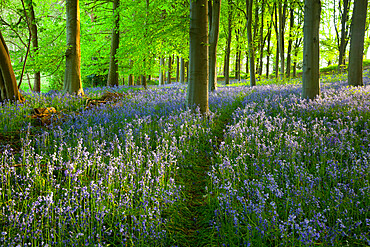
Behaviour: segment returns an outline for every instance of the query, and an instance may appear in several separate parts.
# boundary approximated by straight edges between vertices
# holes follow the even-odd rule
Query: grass
[[[0,126],[3,131],[0,144],[0,242],[5,246],[29,245],[36,246],[181,246],[306,246],[321,245],[326,246],[369,245],[370,206],[369,173],[370,148],[369,131],[370,93],[367,88],[347,88],[344,75],[328,75],[322,78],[322,96],[313,102],[300,99],[300,84],[299,80],[285,81],[261,81],[259,86],[252,88],[243,85],[222,87],[210,94],[209,102],[211,113],[206,117],[187,108],[185,104],[185,86],[155,87],[145,90],[131,90],[126,87],[85,89],[87,97],[98,98],[107,90],[130,94],[119,101],[85,109],[85,101],[82,97],[66,96],[56,92],[41,94],[26,94],[26,104],[18,105],[4,103],[0,108]],[[29,117],[33,108],[53,106],[64,118],[47,126],[36,126]]]

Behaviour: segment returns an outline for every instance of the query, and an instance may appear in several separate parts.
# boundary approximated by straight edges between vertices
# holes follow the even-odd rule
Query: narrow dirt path
[[[217,246],[215,239],[215,233],[210,224],[215,210],[215,206],[209,203],[206,194],[206,187],[210,185],[210,180],[207,174],[212,164],[211,157],[216,153],[213,146],[215,143],[217,148],[223,139],[224,130],[229,123],[235,110],[242,105],[242,101],[244,97],[239,97],[235,102],[221,112],[220,116],[215,119],[211,134],[212,138],[212,144],[207,138],[200,138],[195,152],[187,156],[185,162],[187,164],[192,164],[192,168],[183,168],[180,173],[180,178],[181,183],[184,187],[184,193],[185,201],[178,207],[176,212],[173,212],[170,230],[174,235],[174,246],[194,247],[199,246]]]

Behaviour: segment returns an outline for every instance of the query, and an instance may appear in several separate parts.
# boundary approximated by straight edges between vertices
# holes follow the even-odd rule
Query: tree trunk
[[[285,64],[284,45],[284,34],[285,22],[286,10],[287,6],[286,1],[284,1],[284,5],[282,6],[280,1],[279,3],[279,9],[278,7],[279,13],[279,44],[280,64],[280,74],[281,78],[283,78],[285,73]]]
[[[213,0],[212,9],[212,14],[209,34],[210,32],[209,41],[210,44],[209,49],[209,91],[213,91],[217,89],[217,47],[219,35],[219,24],[220,18],[221,0]]]
[[[345,53],[347,45],[348,39],[347,41],[348,33],[348,23],[347,25],[348,20],[349,4],[349,0],[343,0],[343,6],[341,20],[341,33],[339,49],[339,58],[338,67],[341,72],[343,71],[343,68],[345,64]]]
[[[240,53],[241,51],[239,41],[240,28],[237,32],[236,37],[236,41],[237,47],[236,47],[235,68],[235,79],[238,81],[240,81]]]
[[[184,84],[185,80],[185,65],[183,57],[181,57],[180,60],[180,83],[183,84]]]
[[[275,78],[278,78],[279,70],[279,37],[278,22],[277,11],[278,13],[277,7],[275,2],[274,7],[275,11],[274,12],[274,28],[277,41],[276,47],[275,64]]]
[[[230,57],[231,49],[232,31],[232,0],[228,0],[228,31],[226,43],[225,57],[224,64],[224,72],[225,84],[228,85],[230,80],[229,78],[230,72]]]
[[[190,48],[189,53],[189,82],[187,90],[187,105],[190,107],[199,107],[201,113],[206,113],[209,111],[208,102],[208,29],[207,31],[208,23],[208,5],[207,0],[192,0],[190,3],[190,20],[189,43]]]
[[[110,59],[107,86],[118,86],[119,75],[118,72],[118,61],[116,56],[119,45],[119,8],[120,0],[114,0],[113,3],[113,11],[114,25],[112,29]]]
[[[38,53],[39,46],[38,45],[38,34],[35,16],[32,0],[28,1],[25,1],[26,6],[27,4],[29,23],[30,21],[30,29],[32,44],[33,50],[33,54],[37,55]],[[41,90],[41,74],[37,67],[35,70],[34,77],[34,82],[33,91],[38,92],[42,91]]]
[[[164,58],[165,57],[161,56],[160,61],[160,66],[159,81],[159,85],[164,85]]]
[[[356,0],[354,3],[354,7],[351,28],[351,38],[349,58],[348,77],[348,81],[349,85],[356,86],[363,86],[363,58],[365,29],[366,19],[368,0]]]
[[[147,83],[146,76],[145,75],[141,75],[141,86],[142,84],[144,88],[147,89]]]
[[[128,83],[129,86],[133,86],[134,84],[134,79],[132,74],[129,74]]]
[[[254,53],[253,41],[252,32],[252,14],[253,4],[253,0],[246,0],[247,14],[247,28],[248,48],[249,59],[250,79],[250,86],[256,86],[255,72]]]
[[[24,100],[23,96],[22,96],[18,90],[18,87],[16,81],[15,75],[12,67],[8,49],[5,43],[5,42],[0,29],[0,102],[3,102],[5,100],[9,100],[23,102]]]
[[[172,62],[172,58],[170,55],[168,61],[168,65],[167,80],[167,84],[171,84],[171,76]]]
[[[259,64],[258,69],[259,67],[258,73],[260,77],[262,75],[263,67],[263,56],[264,44],[265,42],[263,33],[264,27],[265,2],[266,1],[262,0],[261,3],[261,17],[260,32],[259,49]]]
[[[84,92],[82,87],[80,67],[81,65],[80,35],[80,17],[79,0],[66,0],[66,7],[67,19],[66,23],[67,39],[66,62],[65,76],[64,81],[64,91],[71,94],[84,95]]]
[[[268,80],[269,76],[269,67],[271,51],[270,46],[271,48],[271,34],[272,22],[271,20],[268,31],[267,44],[267,50],[266,67],[266,77]]]
[[[287,68],[286,73],[288,78],[290,78],[291,64],[291,57],[293,37],[292,36],[292,31],[294,27],[294,7],[293,3],[291,3],[290,10],[290,20],[289,37],[288,43],[287,58]]]
[[[249,74],[249,54],[247,48],[245,52],[246,58],[246,66],[245,66],[247,78]]]
[[[321,8],[321,0],[305,0],[304,25],[304,36],[303,59],[303,74],[302,79],[303,85],[302,98],[309,99],[314,99],[320,95],[319,67],[319,31]]]
[[[185,62],[186,73],[184,74],[186,75],[185,82],[188,83],[189,83],[189,77],[190,73],[189,68],[189,61]]]
[[[176,82],[179,82],[179,65],[180,67],[179,62],[179,56],[177,56],[176,59]]]

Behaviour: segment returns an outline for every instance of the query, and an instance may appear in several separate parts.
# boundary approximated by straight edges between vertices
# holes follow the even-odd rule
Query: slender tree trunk
[[[179,65],[180,67],[179,60],[179,56],[177,56],[176,59],[176,82],[179,82]]]
[[[66,22],[67,39],[66,62],[65,76],[64,81],[64,91],[71,94],[84,95],[84,92],[82,87],[80,67],[81,65],[80,35],[80,17],[79,0],[66,0],[67,24]]]
[[[134,79],[132,74],[129,74],[128,80],[128,84],[129,86],[133,86],[134,84]]]
[[[186,75],[185,82],[188,83],[189,83],[189,77],[190,73],[189,66],[189,61],[185,62],[186,73],[184,74]]]
[[[185,80],[185,65],[183,57],[181,57],[180,60],[180,83],[183,84],[184,84]]]
[[[170,55],[168,61],[168,65],[167,80],[167,84],[171,84],[171,76],[172,62],[172,58]]]
[[[320,95],[319,67],[319,31],[321,8],[321,0],[305,0],[304,15],[304,36],[303,59],[303,73],[302,80],[303,84],[302,89],[302,98],[307,99],[314,99]]]
[[[209,51],[209,91],[213,91],[217,89],[217,49],[219,34],[220,8],[221,10],[221,0],[213,0],[212,11],[212,16],[210,20],[212,20],[210,24],[210,29],[209,44],[210,42]]]
[[[270,47],[271,45],[271,34],[272,22],[271,20],[268,31],[267,44],[267,50],[266,67],[266,77],[268,80],[269,76],[269,69],[270,57],[271,51]]]
[[[16,81],[15,75],[12,67],[8,49],[5,43],[5,42],[0,29],[0,102],[7,100],[17,101],[22,102],[25,100],[18,90],[18,87]]]
[[[145,75],[141,75],[141,85],[143,85],[146,90],[147,88],[147,83],[146,76]]]
[[[363,58],[365,29],[366,19],[368,0],[356,0],[354,3],[354,7],[351,28],[351,38],[349,58],[348,77],[348,81],[349,85],[356,86],[363,86]]]
[[[230,56],[231,50],[232,32],[232,13],[233,9],[232,8],[233,5],[232,0],[228,0],[228,29],[227,37],[225,54],[224,67],[224,72],[225,84],[228,85],[230,80],[229,78],[230,72]]]
[[[27,4],[29,23],[30,21],[30,29],[32,44],[33,50],[33,54],[37,56],[39,47],[38,44],[38,32],[37,28],[35,15],[32,0],[28,1],[25,1],[26,6]],[[37,67],[35,70],[34,77],[34,82],[33,91],[38,92],[42,91],[41,90],[41,74]]]
[[[345,56],[347,44],[348,40],[347,41],[348,33],[348,20],[349,4],[349,0],[343,0],[343,6],[341,20],[341,33],[339,49],[339,59],[338,66],[339,64],[339,69],[342,73],[345,63]]]
[[[236,37],[236,41],[237,47],[236,47],[235,68],[235,79],[238,81],[240,81],[240,49],[239,38],[240,28],[237,32]]]
[[[259,64],[258,69],[259,67],[258,73],[260,77],[262,75],[263,67],[263,56],[264,44],[265,42],[263,33],[264,27],[265,2],[266,1],[262,0],[261,3],[261,16],[260,33],[259,50]]]
[[[160,61],[160,66],[159,81],[159,85],[164,85],[164,58],[165,57],[161,56]]]
[[[246,58],[246,63],[245,70],[246,68],[246,73],[248,76],[250,72],[249,69],[249,57],[248,48],[245,52]]]
[[[248,48],[249,59],[250,77],[250,86],[256,86],[255,72],[254,53],[253,41],[252,32],[252,14],[253,4],[253,0],[246,0],[247,14],[247,28]]]
[[[288,78],[290,78],[291,66],[291,59],[292,45],[293,39],[292,35],[292,31],[294,27],[294,7],[293,3],[291,3],[290,10],[290,20],[289,37],[288,43],[287,58],[287,69],[286,73]]]
[[[279,45],[280,63],[280,74],[281,78],[283,78],[285,73],[285,64],[284,45],[284,36],[285,20],[287,4],[285,0],[284,3],[283,7],[279,1],[279,9],[278,7],[279,13]]]
[[[208,29],[208,5],[207,0],[192,0],[190,3],[190,25],[189,38],[190,42],[189,59],[189,83],[187,91],[187,105],[190,107],[198,106],[201,113],[206,113],[209,111],[208,102]]]
[[[253,46],[255,61],[255,73],[258,73],[259,69],[259,60],[257,55],[256,52],[259,51],[259,47],[260,45],[258,37],[259,23],[259,6],[257,1],[253,11],[254,13],[254,18],[252,18],[254,24],[252,28],[253,33],[252,38],[253,42]]]
[[[277,7],[275,2],[274,7],[275,11],[274,12],[274,26],[275,34],[277,39],[276,46],[275,64],[275,77],[278,78],[279,70],[279,37],[278,22],[277,11],[278,13]]]
[[[118,68],[117,51],[119,47],[119,8],[120,0],[114,0],[113,3],[113,9],[114,25],[112,29],[111,42],[111,46],[110,59],[108,77],[107,85],[110,86],[118,86],[119,75],[118,72]]]

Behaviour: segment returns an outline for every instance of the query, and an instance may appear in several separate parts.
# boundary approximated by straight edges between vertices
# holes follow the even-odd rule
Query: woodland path
[[[206,188],[211,182],[207,174],[212,164],[212,156],[216,155],[218,148],[223,140],[226,128],[232,119],[232,114],[237,108],[242,106],[242,102],[245,96],[236,100],[228,107],[222,111],[220,115],[214,120],[214,124],[211,135],[213,137],[211,142],[205,138],[200,138],[194,153],[186,158],[185,163],[192,164],[191,168],[187,167],[182,169],[179,176],[179,181],[185,189],[184,193],[185,201],[177,208],[177,212],[173,212],[173,220],[170,225],[170,230],[175,236],[173,246],[195,247],[196,246],[218,246],[215,234],[217,234],[214,229],[210,226],[210,222],[214,214],[215,206],[211,203],[209,203],[209,199],[206,195]]]

